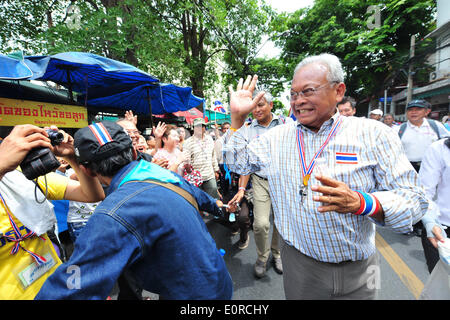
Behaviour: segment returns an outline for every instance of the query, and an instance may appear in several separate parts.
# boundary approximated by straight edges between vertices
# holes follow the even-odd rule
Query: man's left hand
[[[349,188],[346,184],[337,180],[324,176],[316,175],[315,178],[323,184],[321,185],[315,185],[311,186],[311,190],[322,194],[321,196],[317,195],[313,195],[313,201],[322,202],[322,206],[318,207],[318,212],[325,212],[334,211],[340,213],[356,213],[360,207],[360,199],[357,193]]]

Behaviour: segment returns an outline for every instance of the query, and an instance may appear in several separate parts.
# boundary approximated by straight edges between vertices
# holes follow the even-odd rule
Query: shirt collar
[[[113,178],[109,186],[106,191],[107,195],[111,194],[113,191],[117,189],[120,183],[125,177],[139,162],[135,160],[131,162],[118,171]]]
[[[420,127],[413,124],[408,120],[407,122],[409,127],[415,128],[428,127],[430,126],[429,123],[425,117],[423,120],[423,122]]]
[[[336,107],[336,111],[334,115],[328,120],[324,122],[318,132],[325,130],[329,127],[330,129],[340,116],[340,114],[337,108]],[[303,125],[299,122],[297,120],[297,127],[299,128],[303,128],[303,130],[307,130],[312,131],[312,130]],[[341,116],[342,118],[346,118],[345,116]]]
[[[193,139],[199,141],[205,141],[206,139],[206,133],[205,133],[202,138],[199,138],[194,135],[192,135]]]
[[[253,119],[250,126],[253,127],[258,127],[256,126],[266,128],[270,127],[275,120],[278,122],[279,121],[279,117],[273,113],[271,113],[272,115],[272,119],[268,126],[267,127],[260,125],[256,119]]]

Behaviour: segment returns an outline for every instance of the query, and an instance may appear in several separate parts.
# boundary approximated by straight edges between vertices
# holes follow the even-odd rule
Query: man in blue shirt
[[[99,205],[78,238],[74,251],[69,261],[59,267],[43,286],[36,299],[106,299],[120,275],[124,273],[146,290],[158,294],[164,299],[232,299],[232,282],[223,259],[197,210],[203,210],[219,216],[220,211],[214,199],[199,189],[192,186],[178,175],[146,161],[136,161],[136,152],[127,133],[117,124],[110,122],[103,122],[94,124],[79,130],[75,135],[75,152],[79,162],[88,174],[98,177],[101,182],[109,186],[107,198]]]

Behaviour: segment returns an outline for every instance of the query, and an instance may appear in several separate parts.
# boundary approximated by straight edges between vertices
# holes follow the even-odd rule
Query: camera
[[[52,171],[57,168],[61,165],[49,148],[39,147],[40,148],[35,148],[30,151],[22,162],[20,166],[23,174],[25,175],[27,179],[31,180],[35,179]],[[47,132],[52,145],[54,146],[58,145],[63,141],[64,137],[63,133],[54,131],[50,129],[47,129]]]

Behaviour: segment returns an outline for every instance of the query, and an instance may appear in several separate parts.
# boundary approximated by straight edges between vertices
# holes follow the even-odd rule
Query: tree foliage
[[[354,0],[316,0],[314,7],[299,10],[290,15],[281,15],[272,24],[273,28],[280,32],[288,30],[290,36],[279,39],[277,43],[283,47],[282,59],[286,65],[285,76],[292,77],[292,72],[296,64],[305,56],[328,52],[336,55],[341,59],[346,75],[347,93],[360,99],[368,97],[383,91],[387,80],[393,71],[403,68],[408,61],[411,35],[416,35],[419,40],[431,31],[433,25],[433,14],[435,10],[435,1],[431,0],[422,1],[410,0],[387,0],[383,1],[375,0],[358,1]],[[366,11],[370,5],[380,5],[381,25],[372,29],[368,29],[368,20],[372,15]]]
[[[220,80],[224,88],[250,74],[259,74],[259,86],[277,96],[283,89],[283,83],[290,80],[295,66],[304,56],[326,52],[334,53],[341,59],[346,73],[347,92],[359,100],[378,94],[396,79],[406,79],[402,70],[407,69],[411,34],[417,36],[417,63],[425,58],[427,41],[422,39],[434,27],[433,17],[436,7],[435,0],[338,0],[316,0],[312,7],[301,9],[291,14],[277,14],[261,0],[71,0],[0,0],[0,18],[0,43],[5,54],[21,48],[27,54],[53,54],[66,51],[82,51],[94,53],[131,64],[157,77],[163,82],[168,82],[192,87],[195,94],[204,97],[206,92],[216,93]],[[268,37],[277,43],[282,49],[281,58],[260,58],[256,56]],[[367,28],[370,15],[367,10],[370,5],[380,5],[381,25],[373,29]],[[67,10],[70,4],[79,8],[81,18],[77,29],[70,28],[69,22],[73,17]],[[416,66],[418,79],[427,73],[426,66]]]
[[[252,62],[249,58],[267,29],[267,13],[269,9],[266,5],[260,10],[256,0],[193,0],[92,0],[86,1],[74,0],[60,1],[54,0],[30,1],[8,0],[4,6],[0,7],[0,15],[5,23],[0,26],[0,43],[6,53],[19,49],[25,50],[27,54],[52,54],[69,51],[81,51],[94,53],[131,64],[158,77],[163,82],[169,82],[192,87],[194,94],[203,97],[207,89],[213,89],[221,79],[211,59],[226,52],[230,53],[227,60],[230,64],[224,74],[225,81],[230,81],[229,74],[238,74],[242,65],[245,72]],[[70,5],[75,5],[79,11],[79,26],[75,29],[71,28],[73,16],[67,10]]]

